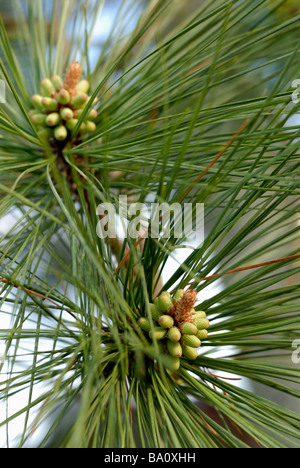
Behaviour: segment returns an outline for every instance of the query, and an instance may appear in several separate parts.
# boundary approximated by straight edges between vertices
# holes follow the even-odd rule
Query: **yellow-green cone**
[[[81,80],[76,86],[78,93],[87,93],[89,91],[90,85],[88,81],[86,80]]]
[[[60,113],[62,119],[66,121],[73,119],[74,115],[73,111],[69,108],[66,107],[62,109]]]
[[[44,142],[49,140],[53,135],[53,131],[49,128],[42,128],[38,133],[39,138]]]
[[[174,324],[174,320],[171,316],[167,315],[163,315],[159,317],[158,322],[161,327],[166,328],[171,328]]]
[[[42,99],[42,104],[45,109],[49,111],[57,111],[58,109],[58,104],[56,100],[49,97],[46,97]]]
[[[173,342],[169,340],[168,340],[167,344],[167,348],[171,356],[176,357],[178,358],[182,356],[182,348],[180,343],[178,342]]]
[[[88,95],[85,93],[81,93],[74,97],[71,102],[72,106],[76,109],[80,108],[86,103],[88,99]]]
[[[209,327],[209,320],[204,318],[196,318],[194,321],[194,323],[197,327],[199,330],[204,329],[208,329]]]
[[[159,308],[154,304],[150,303],[149,306],[152,317],[156,322],[162,314]]]
[[[181,330],[183,334],[190,335],[196,335],[197,331],[198,331],[197,326],[192,323],[188,322],[187,322],[182,325],[181,326]]]
[[[201,329],[203,330],[198,330],[197,335],[196,333],[197,338],[199,338],[201,340],[206,339],[208,335],[208,331],[205,329]]]
[[[201,346],[201,342],[199,338],[196,336],[188,335],[184,335],[182,339],[184,344],[187,346],[195,348],[199,348]]]
[[[86,121],[85,123],[85,127],[82,132],[83,133],[91,133],[95,131],[96,129],[96,124],[94,122],[90,121]]]
[[[140,319],[139,317],[138,324],[142,329],[143,330],[147,332],[150,332],[151,328],[150,323],[148,319],[144,317],[141,317]]]
[[[198,354],[196,348],[190,347],[184,344],[182,346],[183,355],[188,358],[193,360],[197,358]]]
[[[154,330],[154,335],[152,331],[149,332],[149,336],[151,339],[156,338],[154,339],[160,340],[164,338],[166,334],[166,330],[164,328],[160,327],[155,327]]]
[[[59,90],[62,86],[63,82],[61,77],[59,75],[55,75],[53,76],[52,76],[51,80],[56,90]]]
[[[68,134],[67,131],[66,127],[62,125],[61,125],[57,127],[56,127],[54,131],[54,135],[56,139],[56,140],[60,141],[64,141],[67,137]]]
[[[175,372],[176,371],[180,368],[180,359],[169,355],[168,355],[166,356],[165,357],[165,364],[168,370]]]
[[[57,126],[59,124],[61,119],[59,114],[54,112],[55,113],[50,113],[46,118],[46,124],[51,127]]]
[[[68,91],[64,89],[61,89],[57,96],[57,98],[58,102],[62,105],[66,105],[69,104],[70,100],[70,95]]]
[[[193,314],[192,314],[195,319],[198,318],[206,318],[206,313],[203,311],[194,311]]]
[[[42,94],[49,97],[54,94],[56,90],[54,85],[50,79],[45,79],[41,81],[41,86]]]
[[[43,97],[37,94],[36,94],[32,96],[31,101],[32,103],[36,108],[41,110],[45,108],[44,107],[42,103]]]
[[[170,293],[169,293],[165,291],[159,297],[155,299],[155,303],[161,311],[161,312],[165,312],[169,310],[173,305],[172,299]]]
[[[36,113],[31,116],[31,121],[36,125],[44,125],[46,120],[46,118],[45,114],[40,113]]]
[[[178,301],[182,298],[184,294],[184,290],[182,289],[178,289],[175,294],[174,296],[174,300]]]
[[[178,342],[181,338],[181,334],[180,330],[176,327],[173,327],[169,329],[168,334],[168,339],[174,342]]]
[[[70,120],[66,122],[66,126],[70,131],[74,130],[74,129],[76,126],[78,122],[78,119],[70,119]]]

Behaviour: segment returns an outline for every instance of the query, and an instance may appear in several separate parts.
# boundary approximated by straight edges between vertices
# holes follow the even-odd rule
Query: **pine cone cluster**
[[[145,317],[140,317],[138,323],[141,329],[147,333],[150,340],[158,339],[162,352],[169,355],[170,370],[175,371],[179,369],[180,365],[180,358],[183,356],[190,359],[196,359],[198,355],[197,348],[201,347],[201,341],[207,337],[208,333],[209,322],[206,317],[206,313],[202,311],[196,311],[194,308],[196,300],[196,292],[192,289],[185,291],[180,289],[176,291],[173,299],[170,293],[164,292],[150,304],[150,312],[155,325],[153,329],[149,319]]]
[[[80,81],[82,72],[80,64],[77,62],[70,65],[63,81],[60,76],[56,75],[50,79],[46,78],[41,81],[41,95],[36,94],[30,99],[35,108],[31,110],[29,114],[32,122],[36,125],[41,128],[38,133],[42,140],[50,140],[53,138],[59,142],[67,142],[79,119],[85,107],[90,100],[88,93],[90,86],[89,82],[84,79]],[[93,132],[97,129],[94,120],[98,115],[96,109],[91,109],[81,125],[79,131],[81,135]]]

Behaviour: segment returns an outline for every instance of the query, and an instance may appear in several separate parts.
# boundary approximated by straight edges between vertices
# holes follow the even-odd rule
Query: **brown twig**
[[[249,122],[249,119],[246,119],[242,125],[217,155],[209,164],[205,169],[184,192],[181,196],[180,195],[179,202],[180,202],[189,194],[192,189],[207,173],[211,168],[221,157],[225,152],[242,132]]]
[[[22,291],[35,296],[41,298],[50,302],[54,305],[59,308],[62,306],[60,305],[51,299],[44,295],[36,292],[32,290],[25,287],[21,287]],[[17,288],[17,290],[20,286],[19,285],[10,283],[10,281],[5,278],[1,277],[3,278],[0,278],[0,283],[12,284],[14,288]],[[65,310],[75,319],[76,319],[76,316],[69,310]]]
[[[238,268],[229,270],[228,271],[214,274],[213,275],[201,278],[198,282],[213,279],[218,277],[223,276],[230,274],[248,270],[253,269],[260,267],[266,266],[277,263],[293,259],[300,258],[300,254],[296,254],[296,255],[289,256],[278,259],[273,260],[261,263]],[[188,284],[189,285],[193,285],[197,282],[195,281]]]

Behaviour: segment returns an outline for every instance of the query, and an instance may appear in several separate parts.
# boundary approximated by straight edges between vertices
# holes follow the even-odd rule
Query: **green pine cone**
[[[41,113],[34,113],[36,114],[32,114],[30,118],[33,124],[34,123],[36,125],[44,125],[46,120],[46,115]]]
[[[46,97],[42,99],[42,104],[44,108],[48,111],[57,111],[58,109],[58,104],[56,100],[49,97]]]
[[[152,317],[155,321],[158,321],[159,318],[162,314],[159,308],[154,304],[150,303],[149,306]]]
[[[87,120],[85,123],[85,127],[83,128],[82,133],[91,133],[95,131],[96,129],[96,124],[94,122],[90,121]]]
[[[54,85],[50,79],[47,78],[41,81],[41,86],[42,94],[49,97],[54,94],[56,90]]]
[[[159,317],[158,322],[161,327],[166,328],[171,328],[174,324],[174,320],[171,316],[167,315],[163,315]]]
[[[182,339],[184,344],[189,347],[195,348],[199,348],[201,346],[201,342],[199,338],[196,336],[188,335],[184,335]]]
[[[73,119],[74,115],[73,111],[70,108],[66,107],[62,109],[60,113],[61,118],[66,121],[71,121],[69,120]]]
[[[90,83],[86,80],[81,80],[76,86],[78,93],[86,93],[88,92],[90,87]]]
[[[173,342],[178,342],[181,338],[181,333],[179,329],[176,327],[174,326],[170,328],[168,332],[168,339]]]
[[[73,119],[75,118],[71,119],[66,122],[66,126],[70,131],[74,130],[74,129],[76,126],[78,122],[78,119]]]
[[[206,318],[206,313],[203,311],[196,311],[194,310],[192,314],[194,315],[192,316],[196,319],[197,318]]]
[[[197,331],[198,331],[197,327],[194,323],[186,322],[180,327],[183,334],[188,335],[196,335]]]
[[[167,355],[166,357],[165,355],[165,365],[169,371],[175,372],[176,371],[180,368],[180,359],[172,356],[171,355]]]
[[[164,338],[166,334],[166,330],[164,328],[160,327],[155,327],[154,330],[154,335],[152,331],[149,332],[149,336],[151,339],[155,338],[156,340],[160,340]]]
[[[174,300],[178,301],[182,298],[184,294],[184,290],[182,289],[178,289],[175,294],[174,296]]]
[[[59,141],[64,141],[67,137],[68,134],[67,131],[66,127],[62,125],[61,125],[57,127],[56,127],[54,131],[54,137]]]
[[[68,91],[63,88],[62,88],[58,94],[57,97],[58,102],[62,105],[66,105],[69,104],[70,100],[70,95]]]
[[[59,75],[55,75],[53,76],[52,76],[51,80],[56,90],[58,90],[62,87],[63,83],[62,79]]]
[[[164,291],[159,297],[155,299],[155,303],[161,311],[161,312],[165,312],[169,310],[173,305],[172,299],[170,293],[166,291]]]
[[[148,319],[144,317],[140,317],[138,321],[138,326],[139,324],[140,328],[146,332],[150,332],[151,328],[150,323]]]
[[[167,348],[171,356],[179,358],[182,356],[182,348],[180,343],[179,342],[175,342],[168,340],[167,343]]]
[[[200,331],[199,329],[196,335],[198,339],[199,338],[201,340],[205,339],[205,337],[206,339],[208,335],[208,331],[205,329],[201,329]]]
[[[40,139],[41,139],[43,143],[49,140],[53,135],[53,131],[49,128],[44,128],[39,131],[38,130],[38,135]]]
[[[193,323],[196,325],[199,330],[204,329],[208,329],[209,327],[209,320],[204,318],[196,318]]]
[[[84,106],[88,100],[88,96],[86,93],[82,93],[77,95],[71,101],[72,106],[76,109],[78,109]]]
[[[40,110],[44,109],[44,107],[42,103],[43,97],[37,94],[36,94],[32,96],[31,101],[34,106],[38,109]]]
[[[198,354],[196,349],[183,344],[182,347],[183,355],[188,358],[193,360],[197,358]]]
[[[59,114],[54,112],[55,113],[50,113],[46,118],[46,124],[51,127],[57,126],[59,124],[61,119]]]

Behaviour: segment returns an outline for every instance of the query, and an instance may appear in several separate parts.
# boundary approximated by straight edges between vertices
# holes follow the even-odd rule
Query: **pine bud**
[[[180,367],[180,359],[169,355],[167,356],[165,356],[165,364],[168,369],[173,372],[177,371]]]
[[[51,79],[52,82],[56,90],[59,90],[62,86],[63,82],[61,77],[58,75],[54,75]]]
[[[60,115],[63,120],[68,121],[72,119],[73,119],[74,114],[72,110],[69,108],[66,107],[61,110]]]
[[[86,80],[82,80],[77,84],[76,88],[78,93],[87,93],[90,87],[90,83]]]
[[[171,327],[168,332],[168,338],[170,341],[177,342],[181,339],[181,334],[180,330],[176,327]]]
[[[161,315],[161,312],[158,307],[154,304],[150,303],[149,306],[152,318],[156,321],[158,320]]]
[[[97,110],[93,109],[89,112],[88,117],[88,119],[96,119],[98,115],[98,114]]]
[[[66,126],[70,131],[74,130],[74,129],[76,126],[78,122],[78,119],[72,119],[66,122]]]
[[[45,124],[46,116],[45,114],[40,113],[36,113],[30,116],[32,117],[30,118],[33,124],[34,123],[36,125],[43,125]]]
[[[32,96],[31,101],[36,108],[41,110],[41,109],[45,108],[44,107],[42,103],[43,97],[39,95],[36,94]]]
[[[195,311],[194,309],[193,313],[193,317],[196,319],[197,318],[206,318],[206,313],[203,311]]]
[[[57,127],[56,127],[54,131],[54,135],[56,139],[56,140],[61,141],[65,140],[67,137],[67,130],[65,126],[61,125]]]
[[[49,140],[53,135],[53,133],[51,129],[49,128],[42,128],[38,133],[39,138],[44,142]]]
[[[149,332],[151,328],[150,323],[148,319],[144,317],[141,317],[140,319],[139,317],[138,324],[142,329],[143,330],[147,332]]]
[[[50,113],[46,118],[46,124],[51,127],[57,126],[60,122],[60,115],[57,113]]]
[[[174,324],[174,320],[171,316],[167,315],[163,315],[159,317],[158,321],[160,326],[164,328],[171,328]]]
[[[165,312],[169,310],[173,305],[173,304],[170,293],[166,291],[165,291],[154,301],[157,301],[157,304],[159,308],[162,312]]]
[[[29,117],[31,117],[36,114],[39,114],[39,111],[35,109],[30,109],[28,113]]]
[[[182,298],[184,294],[184,290],[182,289],[178,289],[175,294],[174,297],[175,300],[178,301]]]
[[[193,323],[196,325],[199,330],[203,329],[207,329],[209,326],[209,320],[204,318],[196,318]]]
[[[72,106],[76,109],[80,108],[85,105],[88,99],[88,95],[84,93],[83,93],[76,95],[71,102]]]
[[[182,333],[188,335],[196,335],[197,331],[198,331],[197,326],[192,323],[188,322],[185,323],[180,326]]]
[[[198,330],[197,334],[195,335],[201,340],[202,340],[206,338],[207,338],[208,334],[208,331],[205,329],[201,329],[203,330]]]
[[[164,338],[166,334],[166,330],[164,328],[160,327],[155,327],[154,330],[154,335],[152,331],[149,332],[149,337],[152,339],[160,340]]]
[[[91,133],[95,131],[96,129],[96,124],[94,122],[90,121],[86,121],[85,123],[85,127],[80,131],[83,133]]]
[[[186,357],[193,360],[197,358],[198,354],[196,349],[192,347],[186,346],[184,343],[182,347],[183,355]]]
[[[42,79],[41,84],[42,94],[45,96],[50,96],[54,94],[55,92],[55,87],[51,80],[47,78],[43,80]]]
[[[192,335],[184,335],[183,338],[183,343],[187,346],[195,348],[199,348],[201,346],[201,342],[199,338],[196,337],[198,336]]]
[[[57,111],[58,109],[58,104],[56,100],[49,97],[46,97],[42,99],[42,104],[45,109],[49,111]]]
[[[66,89],[62,88],[58,94],[57,97],[58,102],[62,105],[66,105],[69,104],[70,100],[70,95],[68,91]]]
[[[179,342],[173,342],[169,340],[168,339],[167,346],[168,350],[171,356],[176,357],[178,358],[182,356],[182,348]]]

